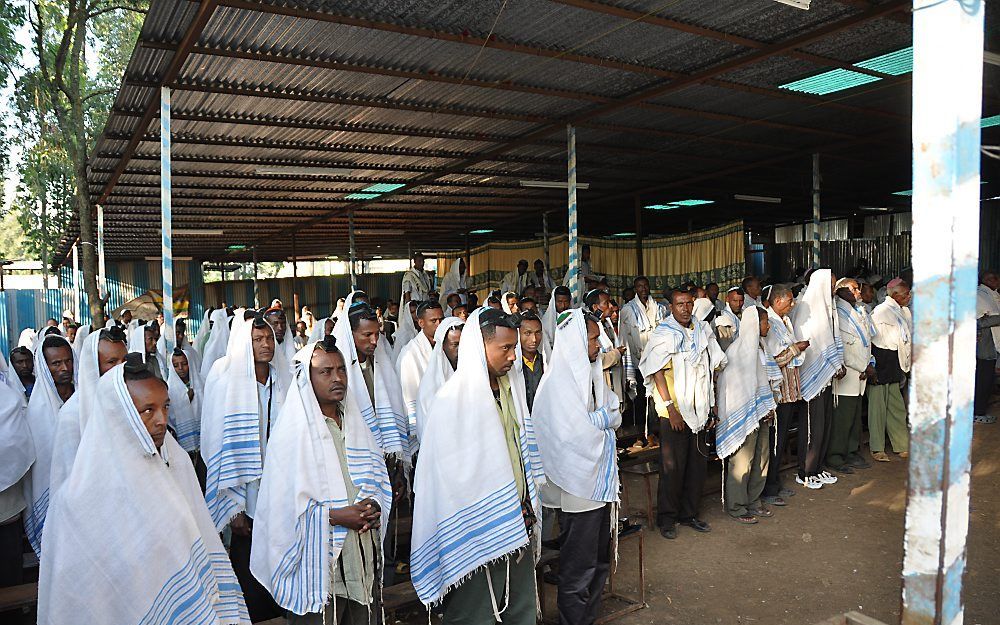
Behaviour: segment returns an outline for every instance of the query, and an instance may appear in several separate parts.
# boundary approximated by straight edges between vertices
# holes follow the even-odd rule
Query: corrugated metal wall
[[[16,346],[21,331],[26,328],[38,329],[50,318],[61,320],[63,311],[72,307],[73,289],[8,290],[0,292],[0,346],[3,350],[4,357],[7,358],[11,349]]]
[[[831,267],[836,274],[843,275],[857,265],[859,259],[864,259],[873,270],[885,277],[896,276],[902,268],[911,264],[911,237],[909,232],[901,235],[861,239],[820,242],[820,255],[822,266]],[[769,277],[781,281],[789,281],[797,268],[808,268],[811,264],[812,242],[777,243],[771,256],[772,264],[768,269]]]

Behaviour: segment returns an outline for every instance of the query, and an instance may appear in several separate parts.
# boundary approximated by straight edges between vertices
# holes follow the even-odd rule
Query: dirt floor
[[[844,477],[835,485],[811,492],[794,484],[794,473],[786,472],[786,484],[797,493],[775,516],[754,526],[740,526],[724,513],[717,495],[703,501],[703,518],[714,526],[711,534],[699,534],[682,526],[675,541],[664,540],[655,530],[645,535],[646,600],[650,607],[615,621],[624,625],[652,624],[811,625],[853,609],[892,625],[900,619],[902,550],[907,462],[892,454],[892,463],[877,463],[870,469]],[[1000,588],[1000,543],[996,533],[1000,528],[1000,423],[974,427],[971,509],[967,567],[964,589],[967,625],[994,625],[1000,623]],[[634,543],[622,544],[617,591],[634,592],[637,588]],[[633,515],[644,503],[640,481],[629,481]],[[1000,413],[1000,406],[994,404],[992,413]],[[719,479],[716,471],[708,479]]]

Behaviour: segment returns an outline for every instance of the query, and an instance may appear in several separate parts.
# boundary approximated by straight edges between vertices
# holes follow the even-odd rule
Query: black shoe
[[[852,456],[847,459],[847,464],[852,467],[858,469],[866,469],[871,468],[871,464],[859,456]]]
[[[827,465],[826,466],[827,469],[836,473],[843,474],[853,474],[854,472],[853,468],[846,464],[837,466]]]
[[[683,524],[699,532],[703,533],[707,533],[711,531],[711,528],[709,524],[696,518],[692,518],[692,519],[680,522]]]
[[[676,525],[672,523],[669,527],[660,527],[660,533],[663,538],[671,540],[675,539],[677,535]]]

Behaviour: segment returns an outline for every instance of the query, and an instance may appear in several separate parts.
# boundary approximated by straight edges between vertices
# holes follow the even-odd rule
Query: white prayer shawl
[[[443,346],[446,335],[453,328],[464,323],[461,319],[453,317],[443,319],[434,333],[435,344],[418,389],[414,425],[418,445],[436,393],[454,373],[452,366],[443,350]]]
[[[811,401],[832,384],[833,378],[844,366],[842,348],[840,344],[839,327],[831,290],[831,271],[827,269],[816,269],[810,276],[809,283],[791,314],[791,319],[798,336],[810,342],[810,346],[802,354],[802,363],[799,370],[802,396],[807,401]]]
[[[26,418],[26,403],[23,388],[16,374],[9,369],[5,359],[0,355],[0,423],[0,493],[15,484],[25,475],[35,459],[34,445]]]
[[[404,274],[402,278],[401,289],[401,293],[410,293],[410,300],[417,301],[422,301],[426,300],[433,289],[433,281],[430,275],[426,271],[411,267]],[[405,304],[401,296],[400,302]]]
[[[524,288],[533,283],[532,277],[534,276],[534,271],[528,270],[523,274],[519,274],[516,268],[512,271],[507,273],[502,280],[500,286],[500,290],[504,292],[513,292],[519,296],[523,293]]]
[[[976,317],[980,318],[986,315],[1000,315],[1000,302],[996,296],[996,292],[986,285],[980,284],[977,289]],[[1000,326],[995,326],[989,329],[991,330],[995,347],[1000,352]]]
[[[249,625],[250,621],[240,588],[206,507],[191,463],[169,432],[158,451],[132,402],[123,378],[123,366],[119,365],[100,379],[96,391],[94,415],[84,431],[71,476],[54,497],[45,532],[46,549],[40,566],[38,624],[51,625],[76,623]]]
[[[200,354],[205,351],[205,346],[211,333],[210,320],[211,310],[206,309],[204,313],[203,318],[193,344]]]
[[[211,316],[212,326],[211,332],[201,353],[202,358],[200,372],[202,377],[206,382],[215,362],[226,355],[227,348],[231,333],[228,315],[225,308],[221,308],[212,312]]]
[[[348,372],[348,384],[363,417],[383,453],[391,454],[408,461],[410,443],[406,409],[399,382],[389,351],[381,342],[385,340],[381,336],[374,358],[375,367],[373,373],[374,403],[369,396],[350,325],[349,316],[345,314],[335,324],[333,333],[338,347],[344,355]],[[349,310],[356,292],[348,296],[345,309]]]
[[[58,413],[64,403],[58,393],[53,379],[45,360],[42,348],[36,350],[34,357],[35,384],[27,406],[26,417],[35,451],[35,459],[27,478],[23,483],[24,496],[27,506],[23,513],[25,532],[34,551],[40,556],[42,535],[49,502],[51,467]],[[63,336],[58,335],[59,340],[70,346]],[[74,353],[74,374],[77,370],[76,358]]]
[[[533,541],[526,530],[505,435],[490,386],[484,345],[479,319],[482,308],[478,308],[467,321],[459,349],[460,367],[438,392],[428,417],[414,480],[414,503],[411,558],[411,578],[420,600],[428,606],[439,604],[447,594],[485,566],[528,546]],[[541,512],[537,487],[544,479],[531,419],[527,409],[523,386],[512,379],[511,387],[519,425],[521,458],[524,468],[526,492],[536,514]]]
[[[725,352],[728,364],[718,377],[718,400],[717,413],[719,420],[716,430],[717,452],[720,458],[726,458],[736,452],[758,427],[761,420],[777,408],[761,353],[759,325],[759,314],[756,308],[743,310],[737,337]]]
[[[558,313],[556,309],[554,297],[550,304],[546,308],[541,320],[543,329],[542,336],[542,351],[545,358],[549,357],[552,351],[555,337]]]
[[[129,353],[139,353],[143,355],[144,362],[149,363],[151,355],[146,352],[145,341],[145,326],[136,331],[132,332],[129,336],[127,346]],[[167,380],[167,369],[165,361],[165,343],[163,353],[161,353],[160,347],[160,343],[163,339],[162,335],[157,343],[157,349],[153,357],[155,361],[154,365],[159,369],[161,380]]]
[[[543,265],[543,270],[541,278],[534,270],[534,268],[529,269],[530,283],[537,287],[542,287],[549,295],[556,288],[556,284],[547,268]]]
[[[797,342],[791,322],[787,316],[783,317],[776,314],[772,308],[767,308],[770,330],[764,341],[769,357],[774,358],[789,348]],[[785,367],[800,367],[805,359],[801,353],[789,362]]]
[[[315,323],[310,333],[309,343],[320,342],[326,337],[326,324],[328,320],[335,323],[337,319],[336,317],[326,317]]]
[[[177,441],[187,453],[196,452],[200,447],[201,414],[204,389],[203,381],[197,368],[192,364],[191,359],[185,350],[189,363],[189,377],[190,387],[194,392],[193,399],[189,398],[189,387],[179,376],[171,363],[167,382],[170,401],[169,420],[171,426],[176,434]]]
[[[93,414],[99,376],[99,349],[100,331],[91,334],[83,344],[81,352],[77,354],[78,371],[75,392],[60,409],[58,413],[53,443],[49,491],[51,500],[69,476],[81,441],[82,433]]]
[[[447,307],[447,300],[449,295],[453,293],[459,294],[461,303],[466,305],[468,301],[467,293],[459,293],[459,290],[468,290],[468,271],[464,274],[459,273],[461,262],[457,258],[450,266],[441,283],[439,301],[443,307]]]
[[[644,379],[648,397],[658,393],[653,378],[654,374],[664,368],[668,363],[672,363],[674,394],[671,398],[689,428],[696,433],[704,429],[709,417],[709,410],[715,403],[715,395],[713,387],[713,371],[726,365],[726,358],[708,324],[692,317],[693,332],[681,327],[672,315],[657,326],[650,336],[639,365],[639,370]]]
[[[897,351],[900,367],[904,373],[910,371],[912,352],[912,317],[909,309],[902,307],[891,297],[886,297],[884,301],[876,307],[872,314],[872,319],[877,329],[877,334],[872,341],[874,345],[882,349]]]
[[[350,389],[342,404],[341,425],[345,441],[349,477],[359,492],[356,500],[350,502],[338,451],[320,408],[310,381],[310,361],[316,344],[309,344],[294,356],[294,379],[269,440],[254,522],[254,536],[250,565],[251,571],[281,607],[298,615],[322,612],[332,595],[336,564],[348,533],[347,527],[330,525],[329,514],[332,509],[345,507],[371,497],[381,506],[383,525],[391,513],[392,491],[382,451],[365,422]]]
[[[410,454],[414,453],[417,443],[416,414],[419,395],[419,389],[434,348],[422,330],[419,334],[410,341],[401,353],[396,363],[396,373],[399,381],[406,414],[407,431],[410,435]]]
[[[412,318],[409,312],[408,304],[404,304],[400,306],[400,316],[397,325],[397,329],[394,335],[394,344],[390,351],[394,363],[398,360],[405,346],[420,332]]]
[[[693,304],[693,316],[701,321],[706,321],[708,316],[715,308],[712,302],[707,298],[697,298]]]
[[[77,328],[77,332],[72,345],[75,352],[76,352],[79,358],[84,342],[91,332],[91,324],[85,324]]]
[[[744,300],[743,311],[756,306],[763,307],[763,296],[759,299],[751,296],[745,293],[744,296]]]
[[[536,392],[531,415],[537,433],[538,445],[547,480],[575,497],[598,502],[617,502],[619,498],[619,479],[617,462],[615,430],[621,425],[620,402],[605,382],[600,357],[594,362],[589,362],[586,317],[581,309],[566,312],[556,331],[558,336],[545,373]],[[593,397],[594,409],[589,408]]]
[[[733,329],[734,333],[734,339],[738,336],[742,318],[732,311],[727,302],[720,311],[720,313],[713,322],[716,327],[728,327]],[[743,311],[750,310],[745,308],[744,307]]]
[[[261,415],[251,337],[252,321],[243,320],[243,309],[238,309],[234,317],[232,331],[226,356],[215,363],[206,381],[202,409],[200,451],[207,467],[206,502],[217,529],[221,530],[236,515],[247,510],[248,500],[261,475],[266,440],[261,440],[261,424],[266,415]],[[272,415],[280,414],[281,403],[289,386],[279,373],[271,383]]]
[[[20,333],[17,346],[20,347],[25,347],[33,351],[35,347],[37,332],[34,328],[24,328]]]
[[[512,295],[515,299],[519,299],[516,293],[509,291],[502,294],[501,299],[501,310],[507,314],[512,314],[512,310],[510,306],[509,300]]]

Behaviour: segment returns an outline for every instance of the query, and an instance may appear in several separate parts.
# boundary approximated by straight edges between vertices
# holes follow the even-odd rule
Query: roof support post
[[[976,328],[975,317],[979,235],[980,137],[985,2],[978,0],[959,2],[915,0],[913,12],[914,67],[912,99],[913,105],[913,262],[915,302],[913,309],[913,363],[909,392],[911,439],[904,545],[902,625],[948,625],[962,622],[964,610],[961,597],[969,516],[969,476],[973,410]]]
[[[643,276],[644,272],[643,245],[642,215],[643,208],[640,196],[636,195],[634,198],[634,211],[635,242],[636,264],[636,277]],[[627,302],[621,302],[623,306]]]
[[[581,293],[578,236],[577,201],[576,141],[575,128],[571,125],[567,125],[568,197],[568,265],[567,273],[571,278],[569,285],[573,301],[578,303],[582,301],[583,293]]]
[[[813,213],[811,257],[813,269],[821,266],[820,253],[820,221],[821,217],[820,196],[820,186],[821,182],[820,173],[820,156],[817,152],[812,155],[812,205]]]
[[[298,286],[296,236],[294,232],[291,237],[292,243],[292,293],[293,319],[296,324],[300,320],[300,315]]]
[[[104,209],[103,204],[97,204],[97,241],[98,263],[98,284],[100,296],[105,299],[108,295],[105,258],[104,235]],[[101,327],[100,320],[92,320],[92,326]]]
[[[254,304],[254,308],[258,309],[261,307],[260,298],[260,293],[258,277],[258,264],[257,247],[255,244],[252,248],[253,279]]]
[[[160,87],[160,180],[161,202],[161,265],[163,300],[163,310],[165,330],[164,339],[168,356],[173,352],[176,340],[175,326],[173,316],[173,283],[172,232],[171,145],[171,89],[167,87]]]
[[[350,273],[351,287],[351,291],[357,290],[356,261],[355,233],[354,220],[354,208],[348,210],[349,246]]]

